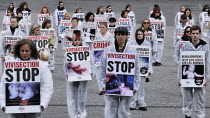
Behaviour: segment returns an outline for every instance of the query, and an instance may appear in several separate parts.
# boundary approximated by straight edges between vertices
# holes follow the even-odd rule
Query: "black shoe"
[[[130,106],[130,110],[136,110],[136,108],[131,108]]]
[[[102,90],[101,92],[100,90],[99,95],[103,95],[104,94]]]
[[[157,62],[153,62],[155,63],[152,63],[152,66],[157,66]]]
[[[59,40],[58,43],[61,43],[61,40]]]
[[[156,62],[156,66],[158,66],[163,65],[159,62]]]
[[[191,118],[191,116],[189,117],[185,115],[185,118]]]
[[[147,107],[139,107],[139,110],[146,111],[147,111]]]

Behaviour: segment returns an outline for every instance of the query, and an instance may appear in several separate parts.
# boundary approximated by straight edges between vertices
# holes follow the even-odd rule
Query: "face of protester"
[[[74,38],[73,43],[75,46],[79,46],[82,42],[82,40],[80,39],[75,39]]]
[[[107,10],[109,12],[111,12],[112,8],[110,7],[108,7]]]
[[[159,17],[160,15],[160,11],[156,11],[155,16],[155,17]]]
[[[82,13],[82,9],[78,9],[77,13]]]
[[[36,27],[38,28],[34,29],[33,34],[36,35],[40,35],[40,27]]]
[[[51,27],[51,24],[48,22],[46,25],[46,27],[47,29]]]
[[[145,29],[148,29],[150,25],[150,22],[148,20],[144,20],[143,25]]]
[[[187,9],[183,6],[181,8],[182,13],[183,12]]]
[[[105,33],[107,31],[107,27],[105,25],[101,24],[100,27],[100,31],[101,33]]]
[[[18,15],[16,15],[20,18],[24,16],[23,15],[22,13],[18,13]]]
[[[118,44],[121,43],[125,43],[126,39],[127,39],[127,35],[125,34],[118,34],[120,33],[116,34],[116,39]]]
[[[11,27],[14,28],[18,26],[18,23],[16,18],[12,18],[11,21]]]
[[[191,38],[194,42],[195,41],[199,40],[200,34],[199,30],[192,30],[191,34]]]
[[[26,45],[21,46],[20,51],[20,56],[22,60],[29,60],[31,56],[31,50],[29,45],[28,44],[24,44]]]
[[[70,16],[66,14],[65,13],[64,20],[70,20]]]
[[[27,4],[26,3],[23,7],[25,10],[27,8]]]
[[[10,3],[9,8],[14,8],[13,4],[11,4]]]
[[[189,18],[190,12],[188,9],[186,12],[186,16],[188,16]]]
[[[186,34],[187,36],[191,36],[190,29],[189,27],[187,30],[186,28]]]
[[[78,23],[76,19],[74,19],[70,22],[72,23],[72,27],[77,27]]]
[[[130,11],[131,11],[131,7],[130,6],[125,10]]]
[[[89,18],[89,22],[90,20],[92,22],[94,18],[94,16],[92,14]]]
[[[7,12],[8,17],[9,16],[12,16],[12,13],[14,13],[9,10]]]
[[[64,4],[62,3],[60,3],[59,7],[62,8],[64,7]]]
[[[138,31],[137,35],[137,39],[142,40],[143,38],[143,34],[144,36],[143,32],[139,31]]]
[[[209,8],[207,7],[206,6],[205,11],[208,12]]]
[[[115,26],[115,22],[109,22],[110,27],[111,26]]]
[[[44,13],[42,14],[47,14],[47,9],[45,8],[43,8],[42,12]]]
[[[124,17],[125,18],[129,17],[128,16],[128,12],[125,12]]]
[[[182,24],[183,23],[186,23],[187,21],[187,19],[181,19]]]
[[[103,7],[100,7],[99,12],[102,13],[103,11]]]

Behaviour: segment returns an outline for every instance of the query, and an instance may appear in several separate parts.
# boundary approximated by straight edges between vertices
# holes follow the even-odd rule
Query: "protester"
[[[190,9],[188,8],[187,8],[184,13],[187,17],[187,19],[190,23],[191,26],[196,24],[195,23],[195,22]]]
[[[86,106],[87,93],[88,85],[88,81],[84,80],[85,81],[79,81],[69,82],[68,80],[67,85],[67,105],[69,116],[71,118],[85,118],[87,115],[85,106]],[[72,45],[73,47],[86,46],[82,44],[82,42],[81,33],[80,36],[77,36],[77,34],[73,34],[73,43]],[[71,79],[71,76],[67,75],[65,75],[69,78],[67,79]],[[82,76],[81,80],[85,78],[85,76]],[[65,68],[65,72],[67,71]],[[92,55],[92,53],[89,54]],[[92,61],[92,58],[91,59]]]
[[[52,96],[53,92],[53,86],[52,75],[46,63],[43,62],[39,60],[40,65],[39,69],[40,77],[40,108],[41,112],[45,110],[47,107]],[[38,60],[38,53],[36,47],[32,41],[27,39],[23,39],[23,40],[17,42],[17,43],[15,46],[15,51],[14,53],[16,62],[22,61],[26,61],[26,62],[30,61],[34,61]],[[4,72],[1,81],[0,90],[1,96],[1,108],[5,113],[6,107],[5,108],[6,99],[5,93],[6,93],[5,85],[6,77],[8,76],[4,70]],[[14,118],[40,118],[42,117],[42,113],[12,113],[14,114],[9,114],[9,116],[7,117]]]
[[[85,17],[85,21],[88,22],[94,22],[94,18],[95,16],[92,12],[88,12]]]
[[[58,3],[58,7],[55,9],[54,14],[54,21],[56,26],[59,25],[60,21],[62,18],[63,16],[64,18],[64,14],[68,11],[64,8],[64,4],[63,1],[59,1]]]
[[[145,96],[144,87],[145,81],[147,77],[146,76],[142,76],[140,79],[139,83],[139,87],[137,88],[139,88],[135,95],[133,97],[132,101],[130,105],[130,110],[134,110],[138,109],[143,111],[147,111],[147,106],[144,100]],[[136,30],[135,36],[135,40],[133,40],[132,45],[138,46],[139,47],[143,46],[147,46],[151,48],[151,43],[145,39],[144,29],[140,28]],[[151,60],[148,67],[148,76],[149,76],[153,73],[152,64]],[[150,58],[151,56],[152,50],[151,52],[150,50]],[[144,62],[139,62],[142,63]]]
[[[114,41],[114,39],[113,35],[108,32],[108,28],[106,23],[101,23],[100,26],[100,32],[97,33],[94,41],[106,41],[111,43],[111,45]],[[100,84],[100,66],[97,66],[96,64],[95,69],[95,73],[94,71],[95,75],[95,76],[97,80],[99,86]],[[103,95],[103,89],[102,91],[99,87],[99,95]]]
[[[135,15],[131,8],[131,5],[129,3],[127,6],[126,4],[126,9],[125,9],[128,13],[128,18],[130,18],[132,23],[132,27],[135,28],[136,26],[136,22]]]
[[[190,29],[192,27],[188,26],[184,29],[184,34],[181,38],[177,43],[175,47],[174,54],[174,62],[175,60],[177,67],[179,65],[180,59],[180,55],[181,51],[180,50],[181,48],[184,44],[185,43],[191,40],[191,36]]]
[[[152,29],[150,20],[145,18],[142,22],[141,25],[141,29],[145,30],[144,31],[144,36],[145,40],[149,41],[151,44],[152,56],[154,57],[151,59],[153,63],[155,59],[155,56],[154,56],[157,52],[157,45],[158,43],[156,31],[153,29]]]
[[[175,25],[176,27],[177,25],[180,21],[181,20],[181,16],[184,12],[186,9],[186,5],[185,7],[184,5],[180,7],[180,11],[178,11],[174,19]]]
[[[184,13],[181,17],[180,21],[177,25],[174,31],[173,41],[174,47],[175,47],[178,41],[182,39],[181,38],[184,34],[184,29],[189,26],[191,27],[192,26],[190,22],[189,24],[189,20],[188,22],[187,17]]]
[[[40,34],[40,32],[41,26],[37,24],[33,24],[31,27],[29,34],[29,36],[39,36]]]
[[[128,32],[127,28],[121,27],[119,27],[115,29],[115,38],[114,45],[112,45],[106,48],[101,58],[100,65],[100,69],[101,73],[100,78],[100,87],[102,91],[102,89],[105,91],[106,84],[105,79],[106,79],[107,61],[107,54],[110,53],[136,53],[136,52],[135,48],[129,45],[128,42]],[[105,118],[129,118],[130,116],[129,107],[131,100],[132,97],[130,96],[122,96],[110,95],[106,95],[104,96],[105,100]],[[139,67],[138,60],[139,59],[135,58],[135,67],[136,67],[134,71],[134,87],[133,89],[134,93],[137,89],[138,91],[138,78],[140,77],[139,74]]]
[[[192,116],[192,111],[193,107],[191,106],[194,106],[195,110],[195,116],[198,118],[204,118],[205,116],[205,88],[203,87],[183,87],[181,88],[183,99],[183,106],[182,110],[185,115],[186,118],[191,118]],[[204,71],[205,75],[204,86],[207,86],[209,78],[209,70],[208,72],[209,64],[209,49],[208,45],[204,40],[200,39],[201,29],[197,26],[192,26],[190,30],[192,40],[187,43],[183,46],[182,45],[181,51],[200,51],[204,51],[205,53],[205,62]],[[180,80],[182,76],[181,74],[182,72],[180,67],[179,72],[179,79]],[[179,85],[182,86],[180,82],[181,81],[179,81]]]
[[[155,8],[154,7],[153,12],[150,16],[149,18],[152,26],[154,30],[155,29],[156,30],[158,43],[157,46],[157,52],[154,56],[154,61],[153,66],[158,66],[162,65],[161,62],[163,52],[164,40],[165,33],[166,27],[166,22],[165,18],[161,13],[160,9],[159,8]],[[161,28],[162,29],[156,29],[158,26],[155,25],[162,25]],[[156,24],[157,23],[159,24]]]

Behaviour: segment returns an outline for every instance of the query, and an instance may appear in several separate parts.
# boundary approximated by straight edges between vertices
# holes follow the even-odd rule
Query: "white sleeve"
[[[153,45],[153,51],[157,52],[157,47],[158,43],[156,31],[153,29],[152,30]]]
[[[177,63],[179,63],[180,57],[180,41],[175,45],[174,56],[174,61]]]
[[[180,13],[177,13],[174,19],[175,25],[176,26],[177,26],[178,20],[178,14]]]
[[[46,63],[45,65],[43,62],[43,68],[41,68],[40,79],[41,80],[40,83],[41,99],[41,105],[46,109],[52,96],[53,92],[53,84],[52,75]]]
[[[105,82],[106,74],[106,70],[107,56],[107,52],[108,48],[107,47],[104,51],[104,52],[100,59],[100,77],[99,82],[100,80],[99,85],[100,90],[103,90],[101,89],[105,88]]]
[[[4,71],[2,78],[1,76],[0,89],[0,96],[1,106],[1,110],[4,106],[5,108],[5,76],[6,76]]]
[[[175,47],[177,43],[177,27],[175,27],[173,38],[173,47]]]

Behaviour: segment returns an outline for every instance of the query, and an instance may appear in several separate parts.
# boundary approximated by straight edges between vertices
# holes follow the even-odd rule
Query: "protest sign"
[[[163,41],[165,34],[165,27],[166,27],[164,22],[162,21],[154,21],[156,22],[151,22],[151,26],[156,32],[157,36],[157,40],[159,41]]]
[[[85,18],[85,17],[84,13],[75,13],[74,12],[73,17],[77,17],[79,20],[79,21],[83,22]]]
[[[151,56],[151,50],[150,46],[137,46],[136,49],[137,49],[139,62],[141,68],[140,69],[140,76],[142,76],[147,77],[148,75],[149,66],[151,61],[150,58],[151,60],[150,54]]]
[[[42,26],[42,24],[44,20],[49,18],[49,14],[38,14],[38,24]]]
[[[22,37],[18,36],[11,36],[8,35],[4,36],[4,38],[3,45],[4,43],[3,47],[4,51],[4,56],[12,56],[13,58],[14,54],[14,47],[16,43],[20,40],[21,40]]]
[[[81,81],[92,80],[91,75],[91,70],[90,53],[90,49],[89,47],[81,46],[79,47],[69,47],[65,49],[65,70],[66,74],[68,77],[68,81]]]
[[[100,64],[100,58],[102,55],[105,48],[111,45],[111,42],[107,41],[103,41],[97,40],[99,41],[94,41],[93,43],[94,57],[94,64],[97,66],[101,65]]]
[[[53,51],[56,39],[55,38],[55,30],[53,29],[41,29],[41,31],[40,31],[42,36],[47,36],[48,38],[48,43],[49,41],[48,48],[52,51]]]
[[[111,17],[115,17],[114,13],[112,12],[108,13],[105,13],[106,20],[107,20],[108,22]]]
[[[64,17],[65,11],[59,11],[55,12],[56,17],[55,15],[56,19],[55,18],[56,22],[55,20],[56,25],[59,25],[62,18]]]
[[[106,76],[106,81],[105,94],[108,95],[127,96],[133,96],[134,79],[135,71],[135,63],[136,55],[132,53],[107,53]]]
[[[118,27],[126,27],[128,30],[130,34],[132,31],[132,23],[130,18],[119,18],[117,21]]]
[[[28,39],[32,40],[36,46],[37,50],[38,51],[40,60],[44,61],[48,61],[49,57],[49,50],[48,45],[49,47],[49,41],[47,36],[28,36]]]
[[[90,42],[94,41],[96,33],[96,23],[83,23],[83,36],[86,42]]]
[[[39,61],[8,61],[6,62],[5,63],[5,72],[6,74],[4,80],[5,78],[5,106],[5,113],[36,113],[41,112],[40,105],[40,71],[39,69],[40,65]]]
[[[10,18],[12,17],[8,16],[4,16],[2,26],[2,31],[5,31],[10,29],[10,23],[11,25]]]
[[[181,51],[181,83],[181,87],[203,87],[205,80],[205,52],[203,51]]]

